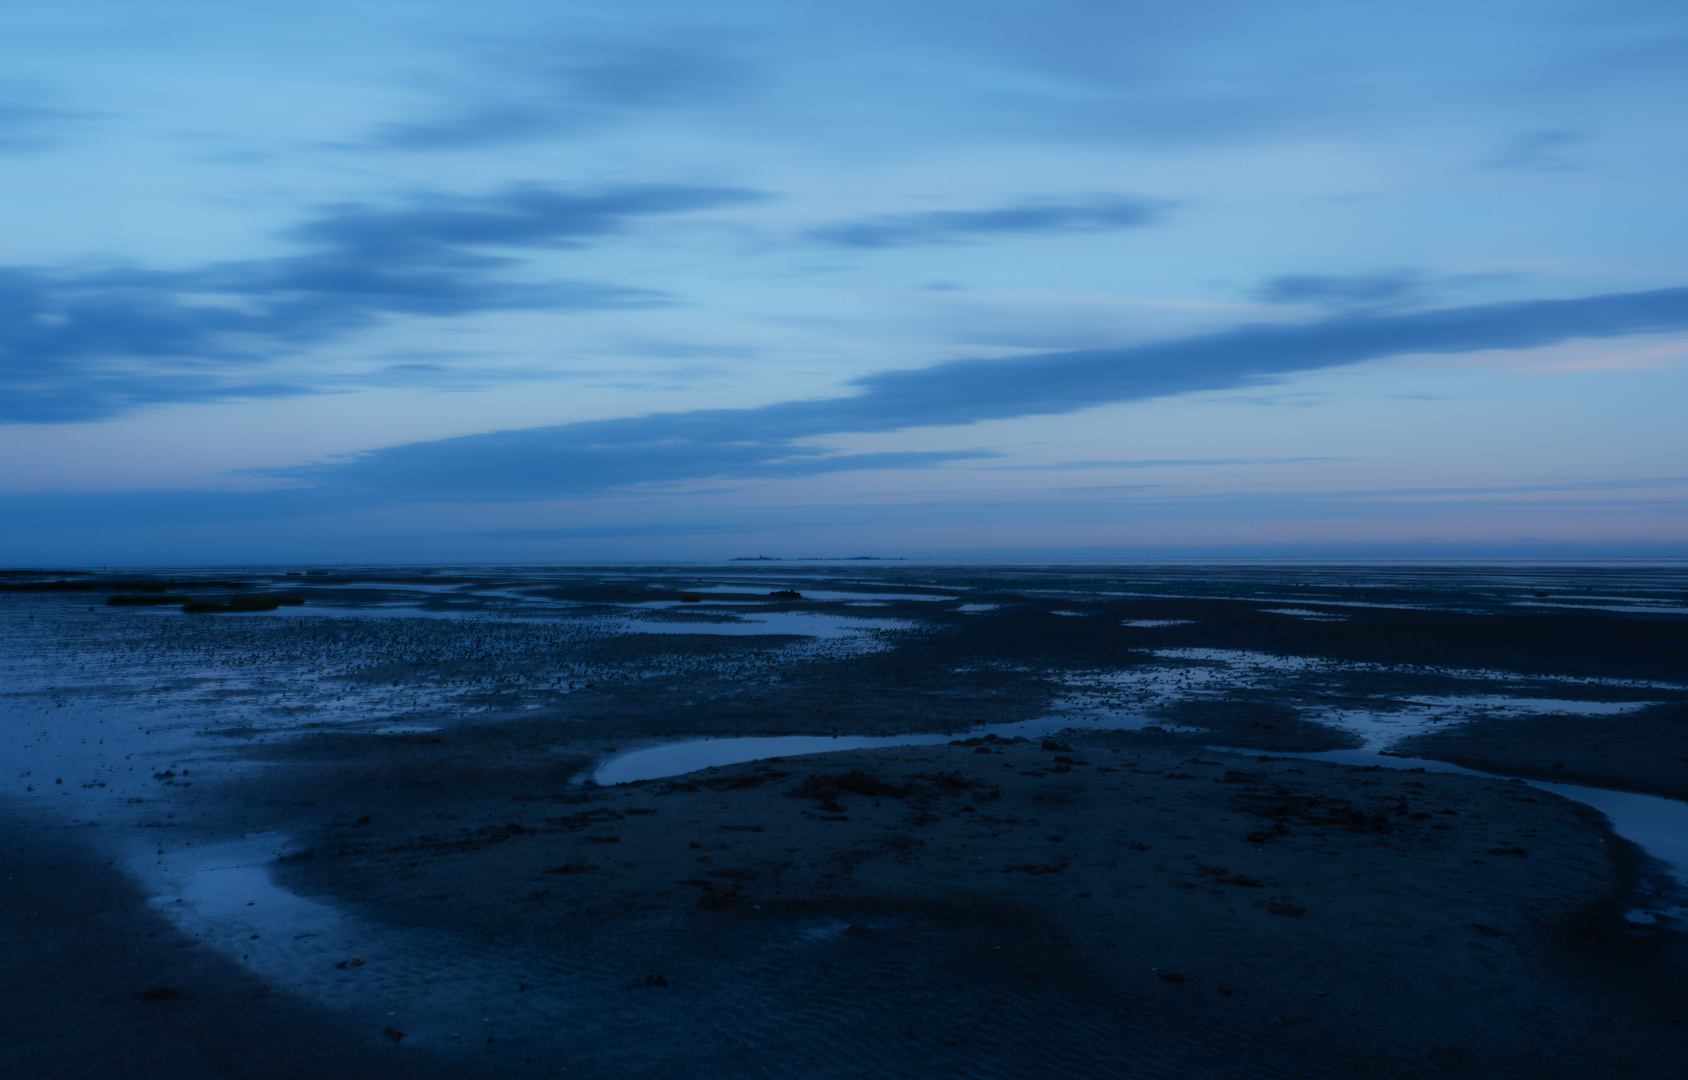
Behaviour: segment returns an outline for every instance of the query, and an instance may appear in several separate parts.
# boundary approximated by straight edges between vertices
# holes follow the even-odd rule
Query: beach
[[[459,574],[439,589],[392,570],[311,581],[297,612],[210,615],[110,610],[64,593],[9,594],[9,735],[24,766],[8,796],[9,995],[6,1065],[19,1075],[366,1075],[401,1070],[420,1076],[1668,1076],[1688,1047],[1679,872],[1589,806],[1524,780],[1559,781],[1682,801],[1682,617],[1670,611],[1680,578],[1605,571],[1216,571],[1073,568],[716,568]],[[1573,589],[1626,596],[1640,612],[1535,606]],[[1377,750],[1433,762],[1384,768]]]

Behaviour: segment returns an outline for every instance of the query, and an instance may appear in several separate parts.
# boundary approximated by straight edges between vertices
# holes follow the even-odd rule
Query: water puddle
[[[803,600],[832,601],[843,600],[847,601],[866,600],[895,601],[948,602],[960,599],[955,595],[841,591],[831,590],[801,590]]]
[[[875,592],[870,591],[814,590],[801,588],[799,584],[788,587],[801,593],[800,600],[833,601],[869,600],[943,602],[958,600],[960,596],[933,594]],[[763,593],[770,582],[757,582],[757,588],[751,588],[728,585],[714,585],[691,588],[686,591],[702,594],[719,592],[738,595],[753,594],[774,602],[790,601],[794,598],[776,596],[771,592]]]
[[[1688,607],[1675,606],[1604,605],[1523,601],[1515,601],[1512,606],[1529,607],[1537,607],[1627,613],[1682,615],[1688,614]]]
[[[688,611],[686,612],[707,611],[722,607],[769,607],[779,602],[765,598],[746,600],[728,600],[711,598],[703,602],[690,602],[673,599],[624,603],[615,606],[621,608]]]
[[[877,737],[863,736],[795,736],[735,737],[684,741],[630,752],[604,762],[592,775],[592,781],[601,786],[676,776],[706,768],[766,759],[848,750],[948,743],[954,736],[946,734]]]
[[[668,634],[706,634],[736,636],[787,635],[834,639],[856,636],[868,631],[914,629],[918,624],[906,620],[857,618],[823,613],[712,611],[715,606],[762,607],[763,601],[712,601],[703,606],[666,601],[644,602],[616,606],[626,609],[651,609],[686,614],[717,615],[718,619],[660,621],[633,617],[617,620],[598,615],[571,614],[568,609],[582,606],[563,602],[537,600],[551,610],[525,610],[519,607],[418,607],[403,603],[387,603],[353,607],[306,606],[220,616],[244,621],[258,619],[321,618],[366,619],[417,619],[519,623],[558,622],[594,623],[608,633]],[[178,610],[165,608],[136,608],[135,613],[159,616],[183,616]]]
[[[731,621],[629,621],[626,626],[629,632],[657,634],[710,634],[736,636],[775,635],[793,635],[833,639],[857,635],[870,631],[914,629],[917,624],[903,620],[850,618],[842,616],[802,612],[759,612],[754,615],[734,616]]]
[[[492,1038],[518,1036],[555,1017],[585,1010],[592,996],[573,989],[575,958],[551,953],[540,955],[501,943],[439,931],[391,928],[284,890],[272,881],[270,869],[286,838],[272,834],[224,844],[190,847],[154,857],[135,856],[128,869],[155,893],[150,903],[182,930],[255,972],[275,988],[289,990],[363,1019],[371,1027],[391,1026],[407,1032],[406,1046],[427,1045],[448,1055]],[[526,992],[512,999],[507,985],[513,971],[530,983]],[[487,1016],[488,1001],[497,1001],[496,1014]]]
[[[1150,599],[1181,599],[1207,601],[1226,601],[1250,603],[1296,603],[1346,607],[1423,611],[1443,611],[1448,609],[1433,606],[1379,602],[1336,600],[1309,597],[1293,598],[1262,597],[1243,595],[1237,595],[1136,591],[1115,591],[1097,591],[1096,596],[1140,597]]]
[[[265,977],[291,985],[329,977],[327,973],[348,970],[335,965],[369,951],[369,932],[337,909],[284,890],[272,882],[269,869],[285,840],[270,834],[224,844],[185,847],[150,858],[136,854],[129,869],[155,893],[150,904],[186,932]]]
[[[249,621],[316,617],[356,619],[373,618],[411,618],[449,620],[527,621],[543,620],[552,621],[567,617],[561,610],[545,611],[525,611],[516,607],[492,607],[463,605],[456,607],[420,607],[404,602],[388,602],[357,606],[328,606],[316,604],[281,608],[273,611],[235,612],[216,614],[186,614],[172,607],[128,608],[131,614],[186,618]],[[568,605],[551,602],[559,609]],[[464,601],[476,599],[465,595]]]
[[[1085,726],[1070,716],[1052,715],[1019,722],[978,726],[961,733],[928,733],[887,736],[791,736],[733,737],[679,741],[625,753],[601,763],[591,776],[592,782],[602,786],[676,776],[706,768],[767,759],[849,750],[944,744],[961,739],[993,735],[1001,739],[1021,738],[1034,739]],[[1141,716],[1139,726],[1155,723],[1152,719]],[[1108,724],[1106,729],[1119,729],[1119,724]],[[1099,723],[1093,730],[1104,729]]]
[[[1604,702],[1478,694],[1465,696],[1419,696],[1403,699],[1397,707],[1389,711],[1331,708],[1311,712],[1308,718],[1361,735],[1369,746],[1379,746],[1415,735],[1484,719],[1533,715],[1571,715],[1594,717],[1618,715],[1647,708],[1655,702]]]
[[[1392,665],[1315,656],[1280,655],[1254,651],[1199,647],[1154,650],[1152,654],[1159,658],[1196,662],[1208,666],[1207,670],[1217,675],[1248,678],[1270,673],[1301,672],[1379,672],[1434,676],[1465,681],[1515,683],[1524,680],[1568,686],[1607,687],[1629,689],[1660,689],[1676,691],[1688,689],[1683,683],[1594,676],[1562,676],[1532,675],[1527,677],[1501,670],[1419,666],[1410,664]],[[1135,669],[1127,669],[1120,674],[1128,677]],[[1186,675],[1195,669],[1184,669]]]

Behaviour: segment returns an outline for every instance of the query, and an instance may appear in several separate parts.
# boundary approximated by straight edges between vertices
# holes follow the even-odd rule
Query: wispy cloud
[[[1263,303],[1312,307],[1335,313],[1354,314],[1375,314],[1429,305],[1463,289],[1505,281],[1517,281],[1525,275],[1497,272],[1452,274],[1438,274],[1422,270],[1399,268],[1363,274],[1338,275],[1320,274],[1289,274],[1272,277],[1253,290],[1252,296]]]
[[[446,93],[452,100],[431,116],[379,124],[351,148],[416,152],[477,150],[583,131],[642,112],[667,109],[693,109],[734,96],[751,81],[751,63],[707,34],[706,39],[681,42],[656,40],[615,45],[601,43],[582,53],[577,43],[503,48],[487,64],[498,76],[495,84],[478,89],[457,87]]]
[[[763,477],[857,468],[909,468],[986,455],[982,452],[928,455],[834,455],[809,441],[842,433],[868,433],[1078,411],[1103,404],[1258,385],[1295,373],[1411,353],[1459,353],[1490,349],[1538,347],[1577,337],[1605,337],[1688,329],[1688,287],[1648,292],[1455,308],[1406,315],[1346,316],[1297,325],[1252,325],[1224,332],[1120,349],[1052,353],[1004,360],[958,360],[921,369],[877,373],[854,381],[855,396],[772,404],[760,408],[704,410],[499,432],[390,447],[336,462],[266,471],[259,475],[368,499],[493,501],[584,494],[634,486],[726,477]]]
[[[62,142],[69,136],[100,116],[93,112],[59,107],[49,103],[48,95],[34,87],[0,85],[0,153],[29,153],[49,148]]]
[[[296,238],[348,253],[434,262],[461,262],[465,257],[458,249],[473,246],[572,246],[623,231],[639,217],[699,210],[756,201],[764,196],[744,189],[652,184],[617,186],[568,192],[537,185],[516,186],[489,196],[435,196],[419,198],[401,209],[374,208],[361,204],[344,204],[290,231]]]
[[[1413,271],[1396,270],[1364,275],[1327,275],[1297,274],[1274,277],[1255,290],[1254,296],[1265,303],[1306,305],[1335,310],[1379,310],[1421,302],[1427,292],[1424,275]]]
[[[1072,461],[1043,464],[977,466],[980,471],[1069,471],[1119,469],[1142,469],[1170,467],[1265,465],[1340,462],[1352,459],[1337,457],[1233,457],[1229,458]]]
[[[760,196],[738,189],[669,185],[626,185],[571,192],[528,184],[484,196],[423,196],[394,208],[342,203],[286,232],[304,249],[300,254],[215,264],[179,271],[136,269],[59,270],[0,266],[0,422],[89,421],[148,403],[209,400],[309,392],[287,380],[255,378],[250,371],[277,357],[372,325],[387,316],[452,317],[507,310],[591,310],[655,305],[668,299],[657,291],[594,281],[526,281],[510,274],[522,261],[506,251],[576,247],[621,232],[637,219],[744,203]]]
[[[1556,172],[1577,169],[1581,163],[1576,153],[1589,139],[1584,132],[1565,129],[1542,129],[1525,132],[1509,140],[1489,158],[1486,164],[1488,168],[1546,172]]]
[[[870,217],[809,230],[808,238],[825,244],[861,248],[882,248],[929,244],[958,243],[1002,236],[1092,232],[1141,227],[1158,222],[1166,211],[1164,202],[1120,196],[1106,195],[1067,201],[1032,201],[992,209],[931,211]]]

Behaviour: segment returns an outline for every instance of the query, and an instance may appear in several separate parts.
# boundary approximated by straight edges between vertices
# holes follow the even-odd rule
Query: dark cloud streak
[[[847,433],[875,433],[1078,411],[1109,403],[1260,385],[1288,375],[1398,355],[1538,347],[1568,340],[1688,329],[1688,287],[1647,292],[1454,308],[1406,315],[1346,316],[1298,325],[1253,325],[1213,334],[1128,348],[1055,353],[1005,360],[959,360],[922,369],[886,372],[855,380],[856,396],[780,403],[752,409],[704,410],[499,432],[392,447],[338,462],[264,472],[266,476],[317,485],[326,493],[396,501],[527,499],[598,493],[618,488],[726,477],[769,477],[853,468],[917,467],[984,454],[980,452],[922,456],[834,455],[806,441]]]
[[[622,232],[640,218],[740,204],[760,196],[736,189],[666,185],[627,185],[582,191],[564,191],[529,185],[482,197],[438,196],[417,198],[398,209],[340,204],[285,234],[305,247],[303,254],[215,264],[183,271],[112,269],[53,271],[30,267],[0,267],[0,422],[61,422],[100,419],[140,405],[278,395],[291,391],[284,381],[254,380],[242,371],[298,349],[374,325],[387,316],[450,317],[509,310],[596,310],[657,305],[668,299],[660,292],[592,281],[526,281],[509,275],[522,261],[497,249],[535,250],[575,247]]]
[[[1256,298],[1266,303],[1306,305],[1335,310],[1378,310],[1421,302],[1426,292],[1423,274],[1403,270],[1361,275],[1318,275],[1304,274],[1284,275],[1272,278],[1255,291]]]
[[[83,129],[90,121],[102,118],[103,114],[55,107],[41,103],[37,94],[0,93],[0,153],[24,154],[50,149],[64,141],[70,135]]]
[[[1526,132],[1511,140],[1486,162],[1487,167],[1492,169],[1540,172],[1558,172],[1574,170],[1580,166],[1576,154],[1588,141],[1588,136],[1582,132],[1564,129],[1545,129]]]
[[[874,217],[817,228],[805,234],[811,240],[832,245],[860,248],[880,248],[965,242],[990,237],[1105,231],[1141,227],[1157,222],[1165,212],[1163,203],[1119,196],[1098,196],[1087,200],[1032,202],[992,209],[964,211],[931,211]]]
[[[1180,467],[1299,464],[1345,462],[1353,459],[1334,457],[1233,457],[1227,458],[1183,459],[1153,459],[1074,461],[1027,465],[981,466],[979,471],[1070,471]]]

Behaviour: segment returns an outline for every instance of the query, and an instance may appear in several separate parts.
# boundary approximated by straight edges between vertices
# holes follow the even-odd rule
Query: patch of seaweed
[[[840,775],[814,774],[807,778],[797,787],[787,793],[790,797],[832,800],[842,793],[851,793],[873,797],[906,798],[911,790],[906,786],[894,785],[883,782],[859,769]]]
[[[1230,799],[1233,809],[1255,816],[1275,819],[1278,828],[1292,822],[1306,826],[1337,826],[1347,831],[1387,833],[1393,831],[1393,825],[1383,812],[1367,813],[1353,805],[1351,801],[1332,797],[1296,794],[1281,790],[1273,793],[1239,792]],[[1274,829],[1281,834],[1282,828]]]

